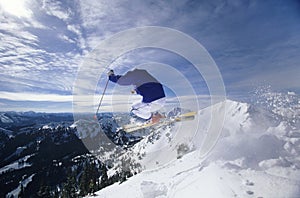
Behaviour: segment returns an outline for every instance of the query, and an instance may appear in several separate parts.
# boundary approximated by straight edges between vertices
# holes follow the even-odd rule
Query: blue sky
[[[223,78],[228,97],[235,99],[246,98],[257,86],[270,85],[274,91],[292,91],[299,94],[300,90],[299,78],[300,74],[300,2],[295,0],[268,0],[264,1],[256,0],[223,0],[201,1],[175,0],[166,1],[114,0],[57,1],[47,0],[8,0],[0,3],[0,105],[0,111],[14,110],[19,111],[25,111],[30,110],[51,112],[72,111],[72,92],[78,69],[86,57],[102,40],[106,39],[120,31],[130,28],[145,26],[162,26],[176,29],[189,35],[202,44],[212,56],[218,66]],[[186,60],[163,50],[141,49],[120,57],[112,66],[118,72],[123,72],[137,65],[152,61],[171,65],[182,72],[193,85],[198,95],[207,95],[208,91],[202,78],[192,68]],[[108,93],[127,95],[127,89],[117,88],[110,83]],[[96,93],[101,93],[103,82],[102,78]]]

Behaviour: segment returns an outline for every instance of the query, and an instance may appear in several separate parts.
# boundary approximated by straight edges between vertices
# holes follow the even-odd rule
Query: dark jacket
[[[114,75],[114,74],[109,76],[109,80],[118,84],[126,86],[127,85],[134,85],[136,93],[142,96],[143,96],[143,98],[142,102],[149,103],[151,102],[159,99],[165,97],[165,92],[164,94],[163,86],[152,76],[145,70],[140,69],[136,69],[128,72],[124,75]]]

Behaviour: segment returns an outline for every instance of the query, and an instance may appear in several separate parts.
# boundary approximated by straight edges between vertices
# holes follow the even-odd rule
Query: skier
[[[136,88],[131,93],[136,93],[142,96],[142,101],[132,105],[131,113],[145,121],[149,120],[153,123],[159,122],[158,121],[165,116],[157,112],[160,109],[164,106],[165,100],[165,93],[162,84],[160,83],[151,75],[145,70],[141,69],[135,69],[130,71],[123,75],[115,75],[113,70],[108,71],[109,80],[120,85],[127,86],[132,85]]]

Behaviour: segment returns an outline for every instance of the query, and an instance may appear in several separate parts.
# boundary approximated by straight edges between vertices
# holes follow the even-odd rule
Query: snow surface
[[[3,123],[13,123],[13,120],[6,116],[5,113],[1,113],[0,116],[0,121]]]
[[[5,162],[6,161],[15,156],[20,156],[21,153],[26,149],[27,149],[28,146],[20,146],[22,147],[17,147],[16,151],[9,156],[5,158]],[[26,157],[25,159],[27,160]]]
[[[8,165],[1,168],[0,170],[0,174],[2,174],[2,173],[7,171],[16,170],[31,166],[31,164],[27,162],[28,159],[34,155],[33,153],[32,155],[28,155],[22,158],[21,158],[14,162]]]
[[[3,128],[0,127],[0,133],[4,133],[3,134],[8,136],[10,138],[14,137],[13,136],[13,131],[7,130]]]
[[[106,197],[110,198],[117,197],[143,197],[147,198],[158,197],[235,197],[300,197],[300,123],[299,100],[293,98],[293,105],[286,105],[287,100],[284,96],[285,106],[273,105],[274,110],[266,111],[248,104],[227,100],[225,105],[220,103],[199,111],[196,120],[178,123],[173,126],[166,126],[153,131],[124,155],[132,158],[142,165],[142,172],[130,178],[121,184],[117,183],[107,187],[96,193],[97,197]],[[219,134],[208,134],[208,130],[211,126],[211,117],[222,108],[226,108],[223,128],[217,144],[211,149],[207,147],[207,141],[212,139],[213,135]],[[179,152],[179,145],[185,145],[183,152]],[[208,156],[204,155],[206,151],[210,151]],[[293,93],[286,96],[296,97]],[[110,175],[116,170],[112,169]],[[211,146],[215,141],[210,141]]]
[[[23,185],[24,190],[25,189],[27,185],[31,182],[35,174],[33,174],[31,175],[20,182],[19,186],[15,189],[7,194],[6,197],[9,198],[12,196],[14,197],[18,197],[18,196],[21,191]]]

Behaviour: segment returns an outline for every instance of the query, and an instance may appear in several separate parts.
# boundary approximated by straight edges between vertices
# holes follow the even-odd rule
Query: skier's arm
[[[115,83],[118,83],[119,78],[123,77],[120,75],[111,74],[110,76],[109,74],[109,80]]]
[[[116,82],[120,79],[118,78],[121,78],[121,75],[115,75],[113,70],[110,70],[107,74],[109,78],[109,80],[115,83],[118,83]]]
[[[116,83],[120,85],[124,85],[124,86],[128,85],[132,85],[132,78],[130,74],[130,72],[129,72],[124,75],[116,75],[112,72],[114,71],[108,73],[109,77],[109,80]]]

